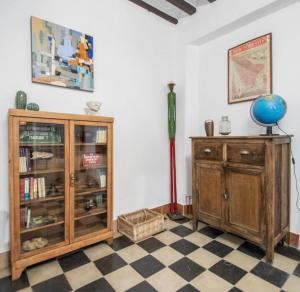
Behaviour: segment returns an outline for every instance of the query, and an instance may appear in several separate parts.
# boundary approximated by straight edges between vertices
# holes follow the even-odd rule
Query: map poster
[[[228,50],[228,103],[230,104],[245,101],[252,100],[261,95],[270,94],[272,90],[272,55],[271,51],[272,41],[272,34],[270,33],[244,43]]]

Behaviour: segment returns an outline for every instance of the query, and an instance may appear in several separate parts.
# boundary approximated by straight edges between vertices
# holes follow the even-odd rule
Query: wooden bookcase
[[[23,270],[28,266],[72,251],[97,242],[105,240],[111,245],[113,236],[112,227],[113,157],[113,118],[88,115],[78,115],[10,109],[8,114],[9,124],[9,170],[10,204],[11,254],[12,280],[19,278]]]

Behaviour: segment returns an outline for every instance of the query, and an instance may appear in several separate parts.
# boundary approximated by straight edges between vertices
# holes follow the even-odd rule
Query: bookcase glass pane
[[[64,241],[65,193],[65,156],[64,133],[64,125],[58,124],[27,122],[20,122],[19,129],[19,183],[20,189],[19,193],[20,197],[20,245],[21,253],[31,252],[57,244]]]
[[[75,125],[75,155],[74,164],[75,170],[74,185],[75,189],[74,216],[75,237],[78,237],[99,231],[107,227],[107,162],[107,127],[92,126],[84,125]]]

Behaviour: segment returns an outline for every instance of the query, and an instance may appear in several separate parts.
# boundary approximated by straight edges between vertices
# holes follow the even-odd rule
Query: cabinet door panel
[[[25,257],[41,253],[45,250],[68,244],[69,238],[69,232],[68,228],[69,222],[68,210],[69,202],[68,175],[69,169],[66,160],[69,148],[68,139],[68,122],[60,120],[53,120],[29,118],[19,118],[15,120],[16,127],[14,135],[16,139],[14,146],[14,151],[17,159],[15,159],[15,199],[16,221],[17,223],[16,230],[19,235],[15,248],[19,251],[20,257]]]
[[[223,210],[222,212],[223,205],[222,202],[222,196],[224,192],[224,188],[223,183],[224,185],[223,169],[220,167],[213,167],[209,166],[199,165],[196,169],[197,176],[197,180],[199,184],[198,188],[199,202],[199,212],[219,220],[222,219]]]
[[[71,123],[71,153],[72,157],[71,174],[72,223],[71,232],[71,241],[74,241],[92,237],[96,234],[104,233],[110,228],[111,198],[111,186],[110,167],[111,163],[110,126],[104,123],[84,122],[77,121]]]
[[[261,225],[263,202],[263,196],[262,192],[263,188],[263,177],[262,172],[256,171],[247,171],[240,169],[228,171],[226,179],[227,187],[229,198],[229,204],[228,223],[247,232],[257,235],[261,234]]]

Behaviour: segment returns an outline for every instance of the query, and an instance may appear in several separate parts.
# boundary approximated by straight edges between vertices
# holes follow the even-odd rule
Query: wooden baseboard
[[[300,235],[298,234],[297,234],[290,232],[288,235],[288,244],[293,247],[298,248],[299,248],[299,241]]]

